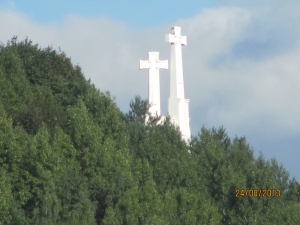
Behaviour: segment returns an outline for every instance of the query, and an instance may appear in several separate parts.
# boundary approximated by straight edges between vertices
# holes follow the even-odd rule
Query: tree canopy
[[[274,159],[268,161],[261,155],[256,159],[245,137],[229,138],[224,127],[208,129],[204,127],[187,143],[182,140],[178,128],[171,124],[169,117],[162,123],[156,123],[160,118],[152,117],[145,123],[149,105],[137,95],[130,103],[131,110],[127,113],[121,112],[109,92],[102,92],[93,85],[90,80],[86,80],[79,66],[74,66],[64,52],[56,51],[52,47],[42,48],[27,39],[19,41],[14,37],[5,45],[0,45],[0,224],[56,224],[60,225],[77,224],[133,225],[226,224],[300,224],[300,185],[294,178],[290,178],[288,172]]]

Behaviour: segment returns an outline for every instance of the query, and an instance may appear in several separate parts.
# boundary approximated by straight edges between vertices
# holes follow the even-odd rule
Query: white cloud
[[[258,39],[265,35],[261,33],[255,33],[253,29],[259,21],[263,21],[262,14],[241,8],[225,7],[205,10],[193,18],[177,22],[182,28],[183,34],[188,36],[188,45],[183,47],[186,96],[191,99],[191,119],[197,121],[197,128],[193,127],[194,132],[203,124],[230,127],[233,133],[239,134],[245,125],[253,125],[254,121],[264,120],[267,124],[266,129],[270,129],[270,126],[293,132],[299,132],[300,119],[296,116],[300,113],[299,107],[295,103],[299,94],[300,85],[298,73],[299,67],[297,61],[299,57],[299,47],[295,47],[286,52],[280,52],[258,60],[249,57],[245,52],[241,55],[237,55],[235,47],[249,37]],[[147,51],[160,51],[161,60],[169,57],[169,45],[164,43],[164,34],[169,32],[169,27],[160,27],[133,33],[122,23],[103,18],[87,19],[77,15],[68,15],[62,24],[40,24],[30,19],[26,15],[11,11],[2,11],[0,15],[1,41],[5,42],[14,35],[18,35],[20,39],[27,37],[43,46],[52,45],[56,48],[61,47],[72,59],[74,64],[79,64],[87,78],[91,78],[94,83],[103,91],[110,90],[123,110],[128,108],[128,104],[135,94],[140,94],[147,98],[147,71],[138,71],[138,60],[147,58]],[[168,83],[168,72],[161,70],[162,84],[162,97],[167,99],[169,90]],[[268,42],[269,37],[265,36],[264,42]],[[162,103],[166,104],[167,100],[162,98]],[[262,43],[261,48],[265,48]],[[201,114],[201,118],[196,116]]]
[[[199,15],[191,19],[179,22],[188,36],[188,46],[184,47],[185,84],[187,96],[191,99],[191,114],[197,118],[197,128],[203,124],[210,126],[218,126],[223,125],[228,128],[231,134],[243,135],[253,131],[254,126],[263,135],[279,136],[285,134],[300,134],[300,118],[300,108],[297,104],[297,99],[300,95],[300,77],[298,73],[300,65],[297,61],[300,55],[299,36],[291,38],[291,43],[286,34],[278,30],[275,37],[262,32],[262,27],[259,34],[254,31],[260,21],[265,19],[251,10],[236,8],[221,7],[206,10]],[[260,52],[252,48],[256,46],[243,46],[248,50],[239,54],[236,46],[248,40],[248,44],[263,39],[263,43],[259,43],[259,47],[265,50]],[[275,28],[276,24],[270,25],[272,21],[268,21],[269,30]],[[279,47],[287,42],[290,46],[280,49]],[[274,51],[275,47],[280,50]]]
[[[299,4],[292,5],[288,4],[272,8],[270,2],[259,9],[253,5],[249,8],[243,7],[222,7],[204,10],[198,15],[189,19],[178,21],[176,25],[182,26],[182,33],[187,36],[188,45],[183,47],[185,86],[186,97],[191,99],[190,104],[191,124],[194,134],[199,131],[203,124],[208,127],[224,125],[231,135],[250,137],[262,141],[264,137],[269,140],[291,136],[300,136],[300,106],[299,102],[300,92],[300,62],[300,29],[298,25],[299,17]],[[0,16],[0,40],[4,43],[14,35],[18,35],[22,40],[26,36],[45,47],[51,45],[56,48],[61,47],[72,59],[73,63],[81,66],[86,77],[91,78],[93,83],[102,91],[109,90],[116,98],[118,104],[122,110],[128,110],[129,101],[137,94],[147,98],[147,71],[138,71],[139,59],[147,59],[147,51],[160,51],[160,59],[168,59],[170,47],[164,41],[164,35],[170,31],[170,26],[164,26],[133,32],[124,24],[103,18],[87,19],[77,15],[68,15],[62,24],[39,24],[22,14],[11,11],[1,11]],[[168,93],[168,71],[161,71],[162,85],[162,110],[166,113]]]

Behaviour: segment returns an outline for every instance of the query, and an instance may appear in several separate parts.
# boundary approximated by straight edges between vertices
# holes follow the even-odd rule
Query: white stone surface
[[[182,45],[186,45],[187,41],[186,36],[181,36],[181,28],[175,26],[171,28],[171,34],[166,34],[166,42],[171,44],[171,49],[170,72],[170,95],[168,108],[168,112],[170,116],[173,123],[178,126],[182,134],[182,138],[187,141],[191,138],[190,126],[189,121],[190,121],[189,114],[189,99],[185,99],[184,94],[183,70],[182,59]]]
[[[140,69],[148,69],[149,71],[148,93],[148,101],[151,106],[149,110],[150,114],[153,116],[157,115],[159,116],[161,115],[160,100],[160,84],[159,73],[159,69],[168,69],[168,60],[159,61],[159,52],[148,52],[149,58],[150,59],[146,61],[140,60]]]

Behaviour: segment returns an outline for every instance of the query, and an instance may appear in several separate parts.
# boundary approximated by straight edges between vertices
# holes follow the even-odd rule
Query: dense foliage
[[[269,161],[264,160],[263,155],[256,159],[245,138],[230,139],[223,128],[217,129],[208,129],[204,128],[187,144],[181,140],[179,131],[168,120],[156,126],[158,118],[151,118],[146,125],[144,122],[148,107],[147,102],[137,97],[130,103],[131,111],[123,114],[118,108],[108,92],[103,94],[84,78],[79,66],[73,66],[70,59],[62,52],[57,52],[50,47],[42,49],[27,39],[19,43],[15,37],[0,49],[0,224],[57,224],[61,225],[92,224],[156,225],[203,224],[300,224],[300,208],[299,185],[294,179],[290,179],[286,170],[273,159]],[[281,197],[235,197],[239,189],[281,189]]]

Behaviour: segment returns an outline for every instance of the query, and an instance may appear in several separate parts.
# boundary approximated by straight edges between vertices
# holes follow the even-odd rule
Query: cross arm
[[[166,34],[165,39],[166,42],[169,43],[173,44],[174,43],[178,43],[182,45],[187,45],[187,40],[186,36],[176,35],[170,34]]]
[[[175,36],[172,34],[166,34],[165,37],[165,41],[168,43],[174,43],[175,41]]]
[[[149,67],[149,61],[147,60],[148,61],[140,60],[140,65],[139,69],[141,70],[142,69],[148,69]]]
[[[163,61],[159,61],[157,65],[158,68],[161,69],[168,69],[168,60],[161,60]]]

